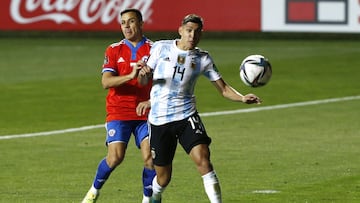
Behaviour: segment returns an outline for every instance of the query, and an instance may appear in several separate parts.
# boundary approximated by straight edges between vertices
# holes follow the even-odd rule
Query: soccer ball
[[[245,58],[242,62],[240,66],[240,77],[244,84],[248,86],[254,87],[258,87],[266,85],[269,81],[272,75],[272,70],[270,62],[264,56],[260,55],[250,55]]]

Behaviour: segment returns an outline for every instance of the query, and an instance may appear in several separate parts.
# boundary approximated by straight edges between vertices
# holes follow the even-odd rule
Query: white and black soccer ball
[[[268,59],[261,55],[248,55],[242,62],[240,66],[240,77],[244,84],[248,86],[255,87],[260,87],[266,85],[269,81],[272,75],[272,70],[271,65]]]

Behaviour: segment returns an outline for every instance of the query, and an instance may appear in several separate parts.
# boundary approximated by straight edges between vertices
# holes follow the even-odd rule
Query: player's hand
[[[244,95],[243,98],[243,102],[247,104],[252,104],[256,103],[257,104],[261,104],[261,99],[255,95],[253,94],[246,94],[248,95]]]
[[[152,70],[149,66],[148,67],[144,61],[141,60],[137,62],[137,66],[141,68],[140,69],[138,75],[138,81],[140,85],[144,85],[148,84],[148,82],[152,77]]]
[[[149,100],[148,101],[144,101],[139,103],[136,108],[136,112],[138,116],[142,116],[146,114],[145,113],[149,110],[147,109],[150,109],[150,106],[151,104]]]
[[[129,75],[130,78],[133,79],[138,77],[139,70],[142,68],[136,64],[131,67],[133,67],[132,71]]]
[[[139,74],[139,76],[144,77],[142,76],[146,76],[148,77],[152,72],[151,68],[149,66],[148,67],[144,61],[141,60],[137,62],[137,66],[140,67]]]

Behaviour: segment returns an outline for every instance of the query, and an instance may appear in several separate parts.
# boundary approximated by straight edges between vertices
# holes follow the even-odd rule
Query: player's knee
[[[114,168],[120,164],[121,164],[124,159],[124,156],[108,156],[107,158],[107,162],[110,168]]]
[[[153,169],[154,167],[153,168],[153,163],[151,153],[149,148],[148,150],[142,149],[142,155],[145,169],[146,168]]]
[[[165,187],[170,183],[171,179],[171,175],[169,176],[165,175],[164,177],[164,175],[159,177],[159,175],[157,175],[157,180],[158,184],[162,187]]]
[[[201,175],[205,174],[213,170],[213,167],[209,160],[203,160],[196,163],[196,165],[198,170]]]
[[[153,164],[151,157],[150,159],[144,160],[144,167],[149,169],[153,169],[153,167],[154,169]]]

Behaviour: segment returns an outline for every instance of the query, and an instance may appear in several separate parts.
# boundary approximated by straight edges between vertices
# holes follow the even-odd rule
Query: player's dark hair
[[[182,25],[184,25],[189,22],[195,23],[199,25],[200,29],[204,28],[203,27],[203,19],[199,16],[195,14],[190,14],[186,16],[185,16],[183,20],[182,21]]]
[[[138,9],[130,8],[128,9],[123,10],[120,14],[121,16],[126,13],[130,12],[134,12],[141,23],[143,20],[142,15],[140,11]]]

